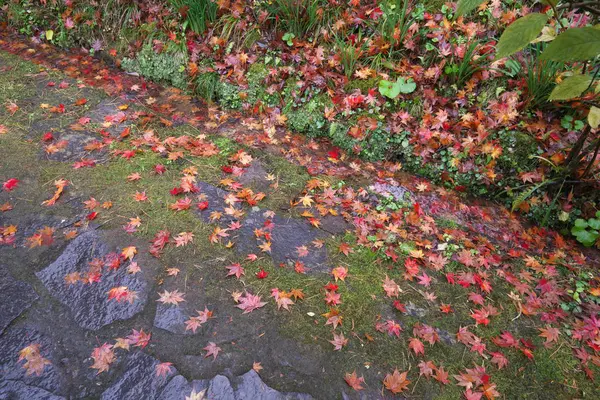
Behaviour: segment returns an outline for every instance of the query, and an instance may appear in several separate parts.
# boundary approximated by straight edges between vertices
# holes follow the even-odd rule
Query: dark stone
[[[241,184],[245,186],[249,186],[259,191],[265,192],[269,189],[270,183],[266,178],[268,174],[262,163],[258,160],[253,160],[249,167],[244,169],[244,173],[237,179]]]
[[[100,137],[91,132],[67,130],[53,134],[56,142],[65,140],[68,143],[65,147],[54,153],[48,154],[42,149],[41,158],[62,162],[72,162],[79,161],[83,159],[90,159],[98,162],[102,161],[101,158],[105,157],[107,153],[105,149],[92,152],[86,150],[85,146],[95,140],[100,140]]]
[[[74,204],[77,208],[73,207],[67,215],[60,216],[54,215],[30,213],[19,217],[19,227],[24,227],[17,232],[17,246],[25,247],[28,246],[27,239],[36,233],[37,231],[46,227],[50,227],[58,231],[72,226],[78,221],[86,215],[85,210],[82,211],[78,208],[80,204]],[[80,199],[71,197],[72,193],[68,188],[59,201],[64,204],[81,200]]]
[[[407,315],[408,314],[413,317],[420,318],[422,318],[426,316],[427,312],[427,310],[419,307],[414,304],[415,303],[409,302],[405,305]]]
[[[102,400],[157,399],[173,375],[176,375],[176,371],[172,366],[171,371],[171,375],[161,376],[156,376],[156,366],[160,363],[157,359],[139,351],[130,355],[127,359],[123,368],[124,371],[113,385],[103,392],[101,398]]]
[[[281,393],[271,388],[265,384],[254,370],[251,370],[244,375],[230,379],[222,375],[217,375],[210,380],[195,380],[190,383],[186,379],[179,375],[173,378],[165,388],[157,400],[179,400],[189,396],[193,392],[197,394],[204,391],[204,398],[214,400],[309,400],[313,399],[310,395],[295,393]]]
[[[333,235],[336,235],[344,233],[348,230],[352,228],[352,225],[347,222],[344,217],[337,215],[338,216],[328,215],[319,220],[320,222],[320,229],[321,229]]]
[[[177,375],[171,379],[167,385],[165,386],[160,395],[156,400],[182,400],[191,393],[192,389],[187,379],[180,375]]]
[[[57,396],[52,393],[37,387],[28,385],[20,381],[16,381],[0,380],[0,399],[9,400],[65,400],[65,397]]]
[[[18,317],[24,312],[39,298],[31,286],[24,282],[15,280],[9,273],[0,267],[0,304],[2,305],[0,308],[0,334],[2,334],[12,321]]]
[[[322,232],[302,220],[275,215],[271,222],[275,225],[271,232],[271,256],[276,265],[300,261],[304,263],[307,272],[328,272],[327,255],[325,247],[318,249],[311,242],[323,236]],[[264,224],[267,219],[263,214],[264,210],[251,211],[243,222],[242,226],[238,232],[237,249],[241,254],[255,253],[260,254],[259,243],[254,234],[254,229],[264,229]],[[301,246],[307,246],[310,250],[306,257],[298,258],[297,248]]]
[[[44,134],[48,132],[52,132],[54,136],[54,129],[59,125],[56,120],[50,119],[39,119],[32,122],[30,126],[28,136],[27,134],[27,139],[38,139]]]
[[[90,284],[78,283],[71,285],[65,284],[65,275],[78,271],[84,274],[88,269],[88,264],[92,259],[106,255],[111,249],[104,239],[94,229],[81,234],[70,243],[56,261],[43,270],[36,274],[53,296],[70,309],[76,322],[85,329],[96,330],[117,320],[126,320],[142,310],[147,300],[149,290],[149,286],[139,273],[134,275],[128,274],[126,268],[123,266],[115,271],[105,271],[99,282]],[[135,291],[138,297],[133,303],[108,300],[107,291],[118,286],[127,286],[131,291]],[[105,235],[110,236],[110,232]]]
[[[90,123],[102,125],[106,123],[106,117],[111,117],[122,113],[126,116],[126,112],[119,110],[119,106],[124,103],[121,101],[115,101],[115,99],[107,99],[103,100],[86,114],[86,117],[90,118]],[[104,127],[101,128],[112,136],[119,136],[125,128],[131,125],[131,121],[126,118],[121,122],[111,122],[110,126]]]
[[[194,333],[190,330],[185,331],[185,321],[189,319],[189,317],[182,308],[182,304],[177,306],[173,305],[167,305],[159,303],[157,307],[154,322],[155,327],[168,331],[175,334],[184,334],[191,335]],[[200,327],[195,331],[197,332],[202,329]]]
[[[212,222],[210,218],[211,213],[215,212],[219,212],[223,214],[221,218],[217,222],[222,225],[226,225],[235,220],[233,217],[225,214],[224,209],[229,206],[225,202],[225,197],[230,193],[213,185],[203,182],[198,182],[197,187],[201,191],[197,194],[205,196],[205,201],[208,201],[208,207],[203,210],[197,210],[196,212],[204,222]]]
[[[23,394],[30,394],[36,398],[52,399],[60,397],[51,397],[52,393],[60,393],[63,386],[63,380],[55,364],[52,353],[53,345],[49,338],[45,337],[35,330],[22,328],[8,330],[0,339],[0,398],[4,399],[3,394],[13,394],[15,399],[26,399]],[[19,351],[32,344],[39,344],[41,356],[49,360],[52,364],[46,365],[41,375],[27,375],[23,366],[26,361],[19,361]],[[35,397],[35,395],[41,396],[43,393],[50,397]]]
[[[437,332],[439,337],[445,344],[449,345],[453,345],[457,344],[456,337],[455,335],[445,330],[439,329],[440,328],[435,328],[436,332]]]
[[[369,187],[370,190],[380,195],[387,197],[391,196],[397,201],[409,201],[412,195],[410,191],[406,188],[397,184],[393,183],[375,183]]]
[[[313,398],[310,395],[297,393],[281,393],[271,388],[265,384],[254,370],[250,370],[250,371],[234,380],[236,385],[235,396],[236,400],[249,400],[256,399],[273,400],[286,399],[309,400]]]

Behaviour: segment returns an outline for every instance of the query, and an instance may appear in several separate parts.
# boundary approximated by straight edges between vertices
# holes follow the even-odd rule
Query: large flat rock
[[[127,112],[121,111],[118,107],[127,102],[111,98],[103,100],[99,103],[84,116],[90,118],[90,123],[101,125],[103,130],[113,136],[119,136],[124,129],[132,124],[131,120],[129,120]]]
[[[16,280],[0,265],[0,304],[2,305],[0,308],[0,334],[2,334],[12,321],[18,317],[24,312],[39,298],[32,286],[25,282]]]
[[[63,398],[52,393],[60,393],[65,384],[63,379],[56,365],[56,361],[53,356],[53,346],[51,340],[35,330],[27,328],[11,329],[0,337],[0,399],[53,399]],[[23,366],[25,361],[19,361],[19,351],[32,344],[39,344],[41,356],[49,360],[51,364],[45,366],[43,372],[38,376],[34,374],[28,376]]]
[[[89,268],[89,262],[95,258],[102,257],[112,251],[121,251],[108,244],[106,237],[111,235],[111,231],[101,234],[94,230],[90,230],[81,234],[70,243],[56,260],[46,268],[36,274],[51,294],[63,304],[70,309],[74,319],[82,328],[96,330],[115,321],[128,319],[144,309],[150,289],[147,277],[142,273],[132,275],[127,272],[126,266],[122,265],[119,269],[110,271],[105,266],[99,282],[89,283],[78,282],[70,285],[65,282],[65,277],[71,273],[78,272],[85,274]],[[108,300],[107,293],[111,288],[125,286],[131,291],[135,291],[138,298],[131,303],[127,301]]]
[[[176,374],[176,370],[172,368],[171,376],[157,376],[156,371],[156,366],[160,363],[157,359],[142,352],[138,351],[129,355],[124,365],[122,373],[113,385],[102,393],[101,400],[118,400],[157,399],[173,374]]]

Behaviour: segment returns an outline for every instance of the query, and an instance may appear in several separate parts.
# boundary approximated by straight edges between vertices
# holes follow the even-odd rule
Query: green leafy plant
[[[275,17],[277,22],[285,32],[293,34],[293,37],[306,39],[315,33],[326,23],[329,12],[324,9],[325,3],[321,0],[274,0],[270,8],[271,12]]]
[[[600,237],[600,211],[595,214],[596,218],[591,218],[587,220],[581,219],[576,219],[574,225],[571,230],[571,232],[577,239],[582,244],[587,247],[591,247],[597,242]]]
[[[452,76],[455,84],[459,87],[461,87],[476,73],[482,70],[483,66],[487,59],[485,56],[477,56],[477,51],[482,42],[475,41],[469,44],[463,57],[458,61],[446,67],[444,71],[447,75]]]
[[[536,109],[545,108],[552,104],[549,101],[549,97],[556,85],[556,77],[564,70],[564,64],[559,62],[540,60],[539,55],[543,49],[541,45],[534,46],[526,59],[526,75],[524,76],[526,84],[526,94],[525,103],[528,109]]]
[[[171,3],[185,19],[182,27],[184,31],[188,27],[194,32],[198,34],[204,33],[210,23],[211,24],[215,22],[217,18],[218,5],[211,0],[171,0]]]
[[[357,40],[355,45],[351,42],[338,38],[336,41],[336,48],[340,58],[340,63],[347,78],[351,78],[356,68],[357,63],[364,53],[363,49],[360,47],[361,39]]]
[[[380,3],[380,8],[383,13],[383,17],[379,25],[378,29],[382,37],[387,41],[392,44],[392,48],[398,46],[402,45],[410,27],[413,23],[414,19],[409,12],[409,0],[389,0]]]
[[[394,82],[383,80],[379,81],[379,92],[384,96],[390,99],[395,99],[401,94],[408,94],[413,92],[416,88],[416,83],[410,78],[407,79],[400,77]]]
[[[289,47],[293,46],[293,39],[296,37],[294,33],[290,32],[286,32],[283,36],[282,39]]]

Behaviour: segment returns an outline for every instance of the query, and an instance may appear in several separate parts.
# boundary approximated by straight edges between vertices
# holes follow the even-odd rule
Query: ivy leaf
[[[567,100],[572,99],[578,97],[588,88],[592,78],[588,75],[574,75],[567,78],[554,88],[549,97],[549,100],[553,101],[556,100]]]
[[[532,13],[518,19],[509,26],[506,29],[500,37],[497,47],[497,58],[504,58],[521,50],[538,36],[544,27],[548,19],[547,14],[537,13]]]
[[[598,128],[600,124],[600,108],[593,106],[590,109],[588,116],[588,122],[590,126],[594,129]]]
[[[381,80],[379,83],[379,92],[384,96],[390,99],[395,99],[400,93],[405,94],[412,93],[416,88],[416,83],[411,79],[398,78],[396,82],[393,82],[385,80]]]
[[[599,236],[598,231],[593,231],[581,230],[573,233],[577,240],[585,246],[590,247],[595,243]]]
[[[587,221],[589,227],[595,230],[600,230],[600,219],[596,219],[592,218]]]
[[[593,58],[600,54],[600,30],[592,27],[583,27],[581,28],[571,28],[562,33],[553,41],[547,47],[540,57],[541,60],[550,60],[566,62],[581,61],[585,61]]]
[[[482,3],[483,3],[483,0],[459,0],[458,5],[456,11],[456,17],[463,16],[467,14],[477,7]]]

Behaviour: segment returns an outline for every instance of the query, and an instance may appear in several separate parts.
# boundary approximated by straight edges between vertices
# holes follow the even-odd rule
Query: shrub
[[[405,139],[405,134],[396,135],[390,132],[388,127],[386,127],[383,121],[379,121],[376,128],[365,133],[364,137],[360,139],[354,139],[348,134],[349,126],[354,126],[353,121],[348,124],[340,122],[334,122],[330,124],[328,134],[333,144],[351,154],[355,154],[367,160],[371,161],[385,159],[392,154],[399,155],[398,148],[401,147]]]
[[[216,87],[216,97],[219,102],[223,107],[237,110],[241,108],[242,104],[242,100],[240,96],[240,90],[238,86],[230,83],[226,82],[219,81]]]
[[[287,122],[290,128],[294,130],[305,134],[311,137],[327,136],[328,126],[328,122],[324,116],[325,107],[333,105],[330,99],[326,94],[318,94],[305,103],[295,107],[288,107],[284,112],[288,119]]]
[[[545,108],[551,105],[548,99],[556,85],[556,78],[564,68],[564,64],[550,60],[540,60],[539,57],[542,48],[540,44],[531,51],[526,59],[526,73],[525,77],[526,85],[526,96],[525,100],[526,104],[529,109],[536,109]]]
[[[216,100],[218,88],[220,81],[219,75],[214,72],[208,72],[200,74],[196,79],[195,82],[195,93],[200,97],[206,100],[212,101]]]
[[[173,86],[183,89],[187,88],[188,82],[188,77],[185,70],[188,60],[187,54],[176,50],[167,49],[161,53],[156,53],[151,46],[145,45],[137,55],[135,59],[128,58],[124,58],[122,62],[122,66],[125,70],[138,73],[147,78],[159,82],[170,84]]]

